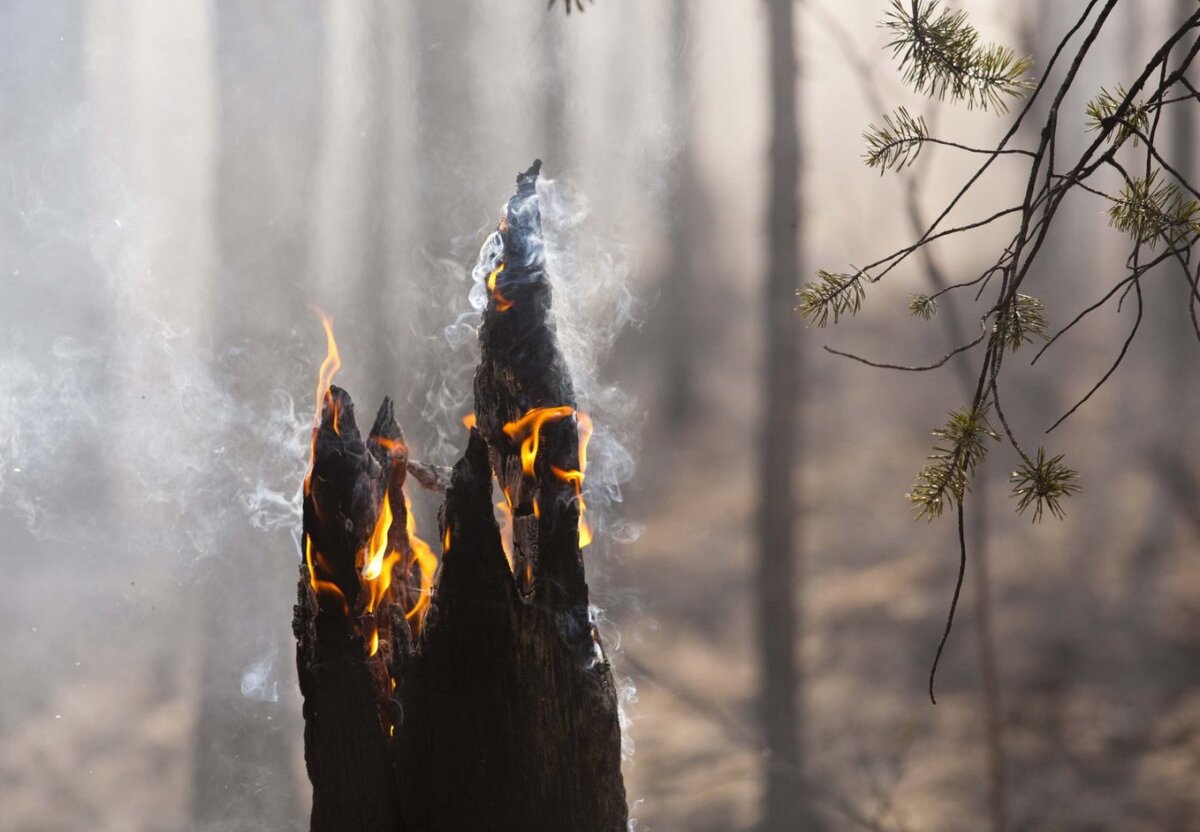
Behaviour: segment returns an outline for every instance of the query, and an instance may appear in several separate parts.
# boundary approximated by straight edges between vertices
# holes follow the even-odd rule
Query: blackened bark
[[[314,444],[314,464],[306,489],[304,538],[306,553],[294,623],[306,725],[306,761],[314,789],[312,830],[563,830],[616,832],[627,827],[617,694],[598,634],[590,620],[579,537],[580,507],[571,473],[581,468],[574,390],[554,332],[536,192],[538,164],[521,176],[501,228],[493,291],[480,333],[481,359],[475,381],[477,425],[451,477],[441,517],[442,558],[426,614],[414,618],[415,640],[404,616],[416,602],[403,591],[411,582],[406,555],[396,560],[391,588],[373,614],[359,573],[386,494],[393,514],[388,550],[411,553],[401,492],[409,462],[405,443],[386,400],[369,438],[361,441],[348,395],[331,387]],[[500,480],[514,506],[515,575],[506,560],[492,506],[493,476]],[[547,413],[540,426],[525,417]]]
[[[360,830],[364,832],[394,832],[401,827],[385,730],[390,727],[389,692],[385,655],[369,656],[368,644],[377,616],[365,613],[359,577],[360,554],[375,526],[383,495],[403,485],[404,465],[382,465],[389,453],[369,438],[372,449],[360,438],[349,396],[336,387],[330,389],[315,443],[315,456],[304,499],[304,557],[293,623],[297,644],[297,666],[304,703],[306,765],[313,788],[311,831]],[[380,429],[390,415],[390,402],[385,401],[372,436],[391,438],[399,433],[392,423],[391,437]]]

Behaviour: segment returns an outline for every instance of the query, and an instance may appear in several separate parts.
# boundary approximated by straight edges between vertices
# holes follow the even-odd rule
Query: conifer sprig
[[[1048,509],[1052,515],[1061,521],[1066,515],[1061,503],[1062,499],[1078,492],[1080,488],[1077,482],[1078,472],[1063,464],[1063,454],[1047,459],[1044,447],[1039,447],[1035,459],[1023,459],[1019,469],[1010,475],[1010,480],[1013,484],[1012,496],[1018,500],[1017,513],[1024,513],[1027,508],[1034,505],[1033,522],[1039,522],[1043,516],[1044,509]]]
[[[1006,112],[1009,98],[1018,97],[1035,85],[1023,77],[1033,64],[1030,57],[1017,57],[1013,50],[997,44],[982,44],[978,31],[970,24],[964,11],[941,8],[940,0],[892,0],[891,8],[881,24],[894,35],[888,46],[899,61],[904,81],[919,93],[934,97],[966,102],[967,107]]]
[[[905,107],[900,107],[893,113],[885,114],[877,124],[871,123],[863,134],[868,149],[863,158],[869,167],[879,169],[881,177],[888,169],[898,172],[915,162],[924,144],[929,138],[928,127],[923,117],[911,115]]]
[[[1096,132],[1113,127],[1112,121],[1124,100],[1128,97],[1128,92],[1123,85],[1118,84],[1113,92],[1102,87],[1099,94],[1086,104],[1086,126],[1089,131]],[[1134,147],[1138,144],[1137,133],[1145,134],[1148,130],[1151,107],[1138,100],[1132,103],[1123,115],[1122,119],[1108,135],[1108,142],[1117,148],[1132,137]]]
[[[1159,169],[1152,169],[1146,178],[1130,178],[1108,211],[1110,223],[1113,227],[1133,237],[1137,243],[1147,245],[1152,251],[1160,240],[1165,240],[1171,247],[1181,243],[1189,236],[1200,233],[1200,203],[1193,199],[1188,199],[1176,183],[1158,180]]]
[[[836,273],[820,270],[817,274],[817,280],[808,282],[797,293],[799,300],[796,310],[805,320],[819,328],[825,327],[831,320],[836,325],[843,316],[854,316],[860,309],[865,296],[864,279],[870,281],[870,277],[864,270],[854,274]]]
[[[908,497],[916,510],[916,519],[933,519],[941,516],[946,505],[953,507],[961,504],[970,487],[970,480],[978,466],[986,456],[988,449],[985,439],[1000,440],[999,434],[993,430],[987,420],[988,406],[985,404],[976,409],[965,409],[951,412],[945,425],[931,432],[937,442],[927,464],[919,470]]]
[[[997,313],[994,330],[1006,349],[1015,353],[1023,344],[1032,342],[1036,338],[1048,338],[1049,325],[1044,314],[1044,305],[1037,297],[1017,293],[1012,300]]]
[[[926,321],[930,320],[937,314],[939,309],[937,300],[926,294],[920,293],[912,295],[909,301],[908,308],[910,312],[914,317],[918,317]]]

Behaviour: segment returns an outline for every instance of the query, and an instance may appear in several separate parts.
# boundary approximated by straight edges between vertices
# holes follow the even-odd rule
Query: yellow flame
[[[489,292],[495,292],[496,282],[499,274],[504,271],[505,265],[502,261],[488,276],[487,281],[487,287]]]
[[[579,548],[585,548],[592,540],[592,534],[591,529],[585,518],[586,505],[582,496],[582,490],[584,475],[582,470],[565,470],[551,465],[551,472],[560,479],[573,485],[579,510]]]
[[[502,293],[497,290],[496,285],[499,274],[503,272],[506,265],[502,262],[488,275],[487,282],[487,287],[490,295],[496,302],[496,307],[499,312],[507,312],[513,305],[512,301],[508,300]]]
[[[378,628],[374,625],[372,625],[372,629],[368,653],[368,657],[373,657],[377,654],[379,646],[379,637]]]
[[[476,416],[474,412],[470,412],[462,417],[461,421],[464,427],[469,430],[475,427],[477,422]]]
[[[438,564],[438,559],[428,544],[418,536],[414,514],[407,493],[404,494],[407,518],[406,527],[415,564],[420,571],[420,586],[418,599],[406,614],[407,619],[416,619],[419,624],[429,606],[434,575]]]
[[[449,551],[451,546],[451,530],[448,526],[445,530],[443,540],[443,554]]]
[[[326,335],[327,345],[327,353],[319,368],[315,400],[315,410],[311,440],[309,468],[304,480],[304,493],[307,497],[311,490],[312,469],[315,461],[317,436],[325,403],[330,396],[330,388],[333,377],[340,368],[341,362],[333,332],[331,319],[318,309],[318,313]],[[335,408],[333,425],[335,432],[339,432],[339,412]]]
[[[319,427],[324,403],[330,395],[330,387],[334,376],[342,366],[340,356],[333,332],[331,319],[322,312],[318,312],[327,339],[327,354],[319,369],[316,393],[316,411],[314,419],[314,427]],[[339,415],[335,410],[334,419],[334,430],[338,432],[337,420]]]
[[[317,581],[313,562],[312,549],[312,544],[310,536],[305,533],[304,537],[305,559],[310,579],[310,584],[315,590]]]
[[[534,467],[539,447],[541,429],[544,424],[565,418],[575,413],[574,408],[563,406],[534,408],[518,419],[504,425],[503,430],[514,442],[520,442],[520,450],[523,470],[526,475],[534,476]]]
[[[513,519],[511,506],[505,493],[506,499],[494,503],[500,519],[500,535],[502,547],[511,572],[514,568],[514,557],[512,537],[513,529]]]
[[[388,546],[389,532],[393,522],[393,515],[388,494],[385,490],[375,525],[362,558],[361,574],[367,590],[366,611],[373,614],[386,597],[391,585],[393,574],[393,568],[400,558],[400,553]]]

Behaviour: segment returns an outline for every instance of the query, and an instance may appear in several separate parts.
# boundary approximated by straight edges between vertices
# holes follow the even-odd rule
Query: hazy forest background
[[[472,263],[518,172],[539,156],[555,186],[569,333],[604,352],[595,392],[608,469],[601,540],[586,557],[631,719],[626,779],[638,830],[755,829],[770,765],[759,721],[756,557],[771,90],[768,39],[778,2],[602,0],[569,17],[541,2],[319,2],[6,0],[0,4],[0,564],[0,829],[9,832],[305,829],[307,786],[289,626],[299,554],[291,533],[322,336],[314,305],[333,317],[345,365],[339,379],[368,410],[388,392],[421,456],[448,465],[461,447],[471,339],[460,345]],[[876,288],[860,317],[835,331],[796,328],[799,389],[794,514],[802,741],[796,768],[774,769],[828,829],[1200,830],[1200,448],[1197,444],[1196,348],[1177,297],[1148,286],[1148,330],[1121,371],[1054,439],[1084,477],[1065,519],[1035,526],[1012,512],[1000,456],[984,470],[991,497],[973,521],[988,572],[972,568],[933,707],[925,683],[958,565],[953,522],[915,523],[904,495],[946,410],[964,403],[956,373],[897,376],[822,353],[823,344],[917,363],[950,346],[944,325],[904,315],[906,296],[929,286],[917,262]],[[795,4],[802,209],[797,278],[895,249],[910,238],[910,197],[928,214],[956,189],[967,161],[931,147],[909,172],[881,177],[861,164],[863,127],[898,103],[983,146],[1003,132],[1005,119],[920,98],[903,90],[877,24],[885,1]],[[1021,380],[1013,418],[1037,431],[1106,370],[1127,322],[1106,310]],[[1063,110],[1082,125],[1085,98],[1136,73],[1190,0],[1123,0]],[[1053,323],[1075,314],[1089,275],[1116,269],[1126,249],[1094,204],[1079,203],[1051,241],[1042,296]],[[983,34],[1044,60],[1077,12],[1072,3],[961,1]],[[939,250],[943,271],[976,273],[1000,240],[986,234]],[[1170,133],[1195,161],[1194,106]],[[433,528],[434,503],[417,497],[422,527]]]

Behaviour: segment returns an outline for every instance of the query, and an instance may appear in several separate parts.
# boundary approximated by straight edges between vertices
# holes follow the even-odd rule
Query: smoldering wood
[[[590,620],[583,559],[578,543],[580,512],[575,489],[560,473],[580,469],[574,389],[554,331],[536,191],[538,164],[521,176],[501,227],[502,265],[479,332],[481,356],[475,380],[475,415],[466,450],[451,472],[412,460],[387,400],[365,442],[360,436],[349,395],[333,386],[325,400],[304,507],[304,533],[314,566],[302,565],[294,623],[298,668],[304,701],[306,763],[313,787],[312,832],[336,830],[625,830],[627,823],[617,693],[598,633]],[[405,614],[416,603],[402,487],[408,474],[423,487],[446,493],[439,521],[443,551],[427,612],[410,623]],[[389,593],[373,614],[368,611],[359,572],[385,493],[393,514],[388,547],[400,552]],[[567,408],[541,426],[532,475],[522,465],[519,438],[504,430],[535,408]],[[493,510],[494,477],[512,502],[514,567],[509,569]],[[378,648],[371,656],[372,632],[380,633]]]

